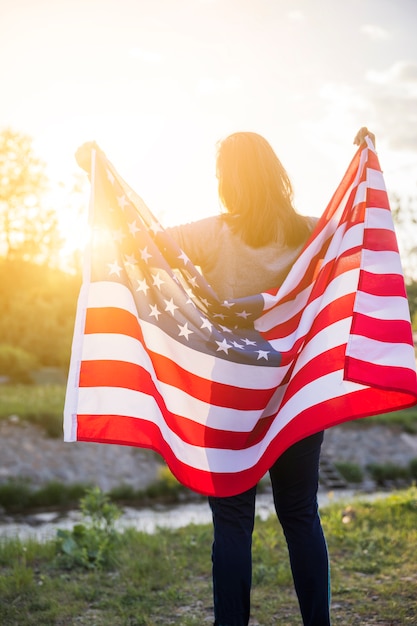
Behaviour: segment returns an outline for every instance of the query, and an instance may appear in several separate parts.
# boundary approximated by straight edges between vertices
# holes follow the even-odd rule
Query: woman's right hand
[[[94,140],[83,144],[78,148],[75,154],[75,158],[79,166],[89,174],[91,173],[91,156],[93,148],[99,152],[100,149]]]

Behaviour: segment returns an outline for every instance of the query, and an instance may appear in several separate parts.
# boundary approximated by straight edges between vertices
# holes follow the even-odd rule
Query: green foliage
[[[75,525],[71,531],[58,529],[56,545],[60,564],[70,569],[77,567],[89,569],[108,567],[114,565],[116,552],[120,541],[120,537],[115,528],[115,523],[122,513],[116,505],[109,502],[108,496],[96,487],[88,490],[80,502],[80,506],[85,523]]]
[[[413,458],[409,463],[409,471],[410,475],[413,480],[417,480],[417,458]]]
[[[41,365],[68,368],[74,324],[76,307],[81,280],[79,276],[70,275],[60,270],[21,261],[0,260],[0,298],[2,302],[2,314],[0,318],[0,343],[8,344],[25,350],[33,355]]]
[[[378,485],[384,486],[385,483],[390,481],[405,480],[409,479],[410,475],[409,468],[405,466],[401,466],[394,464],[390,463],[380,464],[375,463],[367,466],[367,468],[370,473],[372,477]]]
[[[36,365],[36,358],[31,354],[19,347],[6,344],[0,344],[0,376],[4,376],[8,378],[11,383],[29,383],[33,382],[32,373]]]
[[[0,132],[0,254],[10,259],[16,258],[34,261],[44,261],[56,255],[60,242],[57,217],[55,211],[46,206],[45,195],[49,185],[46,173],[46,166],[35,154],[31,137],[10,129],[6,129]]]
[[[192,525],[176,530],[159,529],[155,534],[149,535],[129,528],[119,536],[117,569],[73,566],[70,571],[56,558],[55,541],[43,543],[31,542],[24,543],[16,539],[0,540],[0,624],[7,626],[23,626],[69,624],[96,624],[102,626],[153,626],[159,624],[166,626],[195,626],[213,622],[211,575],[211,555],[212,525]],[[415,567],[415,555],[417,548],[417,488],[412,488],[377,500],[357,499],[321,507],[321,517],[330,553],[332,592],[331,610],[332,622],[350,626],[362,626],[366,624],[390,624],[414,626],[417,586]],[[253,565],[252,622],[266,626],[280,625],[299,626],[301,619],[292,581],[286,543],[276,517],[272,516],[266,520],[256,519],[253,541]]]
[[[417,280],[413,280],[408,282],[406,286],[407,295],[410,311],[410,315],[412,323],[413,330],[417,333]]]
[[[31,488],[29,480],[19,479],[9,481],[0,485],[0,506],[8,513],[20,513],[35,509],[53,507],[63,507],[65,508],[78,506],[79,501],[91,487],[89,485],[76,483],[70,485],[66,485],[56,481],[50,481],[38,489]]]
[[[18,512],[26,509],[30,507],[31,495],[31,490],[28,482],[21,479],[17,480],[12,480],[4,484],[0,484],[0,506],[8,512]]]
[[[29,422],[41,426],[49,433],[55,432],[58,436],[62,437],[62,421],[65,393],[65,385],[33,385],[29,387],[22,384],[14,385],[3,385],[1,389],[0,398],[0,419],[6,419],[13,415],[18,416],[19,420]]]
[[[350,483],[361,483],[364,477],[362,469],[358,464],[347,462],[338,462],[334,465],[344,479]]]

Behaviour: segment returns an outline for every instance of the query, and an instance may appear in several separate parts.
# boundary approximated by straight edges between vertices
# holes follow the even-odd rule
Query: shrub
[[[32,375],[31,373],[36,366],[36,358],[31,354],[19,347],[8,345],[10,344],[0,344],[0,375],[8,378],[10,382],[27,384],[33,382]]]
[[[29,506],[31,497],[31,490],[28,483],[20,479],[21,480],[12,480],[7,483],[0,485],[0,505],[8,512],[19,512],[24,510]]]
[[[50,481],[39,489],[31,494],[30,501],[30,506],[35,507],[63,507],[76,506],[80,500],[86,493],[90,487],[87,485],[75,483],[69,486],[63,484],[57,481]]]
[[[385,464],[371,464],[368,466],[368,470],[373,478],[377,484],[382,485],[386,482],[389,481],[406,480],[410,478],[409,468],[404,466],[400,466],[390,463]]]
[[[89,569],[100,569],[115,564],[116,552],[120,537],[115,528],[115,522],[121,516],[121,511],[116,505],[109,502],[109,498],[97,486],[88,490],[80,502],[80,506],[83,517],[84,523],[76,524],[72,530],[58,529],[56,545],[57,556],[61,564],[69,568],[78,567]]]
[[[335,467],[341,475],[347,482],[354,483],[361,483],[364,477],[363,472],[360,466],[354,463],[346,462],[339,462],[335,463]]]
[[[412,479],[417,480],[417,458],[413,458],[409,463],[409,469],[410,475]]]

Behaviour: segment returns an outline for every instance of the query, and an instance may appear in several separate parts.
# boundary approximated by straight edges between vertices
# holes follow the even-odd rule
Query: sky
[[[37,153],[46,161],[51,178],[64,181],[77,171],[73,153],[82,142],[95,139],[121,174],[166,226],[192,220],[219,212],[215,174],[216,141],[233,132],[243,130],[258,132],[267,138],[286,167],[295,188],[295,205],[302,214],[319,215],[325,208],[355,152],[353,137],[362,125],[376,133],[378,152],[389,194],[415,195],[417,182],[417,2],[411,0],[15,0],[0,0],[0,127],[10,127],[33,137]],[[68,208],[61,218],[69,234],[78,227]]]

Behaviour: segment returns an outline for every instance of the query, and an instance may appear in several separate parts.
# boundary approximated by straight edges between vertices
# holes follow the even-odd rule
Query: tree
[[[28,136],[10,129],[6,129],[0,132],[0,255],[9,260],[16,259],[46,263],[50,263],[59,249],[60,241],[57,216],[54,210],[46,208],[44,198],[49,185],[46,173],[46,166],[34,153],[32,139]]]
[[[417,197],[410,196],[406,199],[402,198],[398,195],[394,195],[391,200],[392,208],[392,213],[398,236],[399,244],[406,282],[411,283],[417,280],[417,243],[416,239],[417,225]]]
[[[410,196],[405,200],[398,195],[394,195],[392,199],[392,213],[398,235],[399,244],[405,277],[407,295],[413,327],[417,332],[417,246],[416,242],[417,222],[417,197]]]

